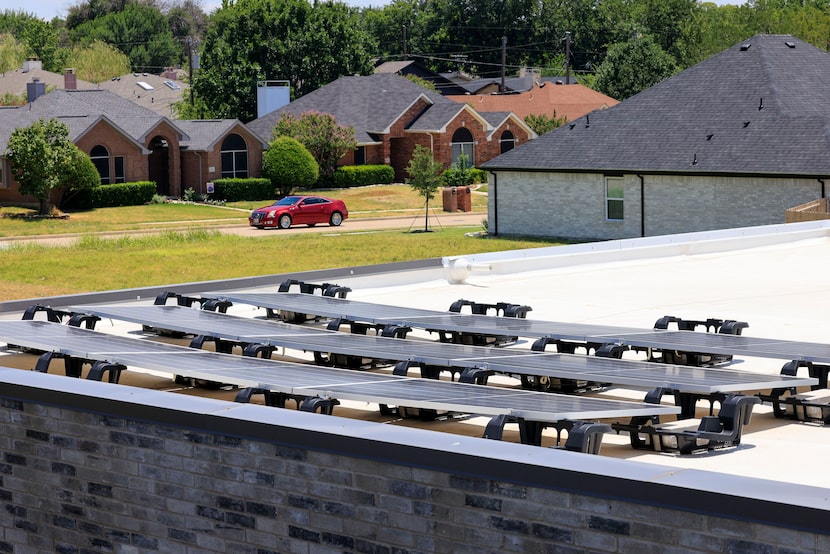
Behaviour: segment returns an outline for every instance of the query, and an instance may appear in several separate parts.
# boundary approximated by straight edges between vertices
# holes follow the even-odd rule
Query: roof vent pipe
[[[761,98],[760,101],[758,108],[759,111],[763,109],[764,109],[764,105],[763,98]]]

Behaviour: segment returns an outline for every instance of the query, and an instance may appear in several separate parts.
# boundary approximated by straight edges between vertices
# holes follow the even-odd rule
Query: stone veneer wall
[[[346,552],[391,553],[432,552],[462,553],[501,552],[684,552],[785,553],[830,551],[826,510],[809,506],[823,506],[821,490],[726,476],[715,477],[587,455],[245,404],[239,404],[12,369],[0,369],[0,495],[2,499],[0,553],[156,552],[291,553]],[[776,501],[776,496],[799,499],[799,505]]]

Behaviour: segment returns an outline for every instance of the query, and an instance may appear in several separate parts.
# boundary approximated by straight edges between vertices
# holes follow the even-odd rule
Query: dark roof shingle
[[[591,113],[484,164],[487,169],[676,173],[830,175],[830,113],[830,56],[825,52],[789,35],[756,35],[606,110]]]

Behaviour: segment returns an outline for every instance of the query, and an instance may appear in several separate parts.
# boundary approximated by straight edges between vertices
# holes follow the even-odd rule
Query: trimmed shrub
[[[214,180],[214,192],[211,196],[211,199],[229,202],[238,201],[251,201],[267,199],[275,197],[275,190],[269,179],[261,178],[225,178]]]
[[[70,209],[86,209],[123,206],[140,205],[149,203],[156,192],[156,183],[151,181],[98,185],[88,189],[81,190],[66,199],[66,206]]]
[[[263,176],[269,179],[272,185],[280,196],[289,195],[296,188],[306,188],[312,186],[317,180],[320,173],[318,163],[306,147],[297,140],[288,136],[279,136],[272,141],[263,155],[263,165],[262,170]]]
[[[338,188],[344,188],[380,184],[388,184],[394,182],[394,169],[388,165],[363,165],[359,166],[343,166],[336,169],[334,176],[334,186]]]

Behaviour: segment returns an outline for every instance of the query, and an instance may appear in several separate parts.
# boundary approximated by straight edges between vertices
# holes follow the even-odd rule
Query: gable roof
[[[301,97],[287,105],[248,123],[248,127],[265,140],[270,141],[273,129],[283,113],[293,114],[298,117],[303,113],[310,111],[324,112],[332,115],[338,124],[353,127],[358,144],[369,144],[378,142],[370,133],[384,133],[396,121],[420,98],[424,98],[430,104],[452,102],[439,94],[418,85],[405,78],[392,73],[380,73],[367,76],[345,76]]]
[[[88,90],[55,90],[40,97],[25,106],[15,107],[5,107],[0,110],[0,152],[4,152],[11,134],[15,129],[28,126],[39,119],[48,120],[53,118],[67,125],[70,139],[74,142],[87,133],[102,121],[109,125],[142,148],[147,136],[156,131],[160,125],[166,125],[176,132],[181,143],[189,142],[191,138],[182,128],[179,121],[174,121],[136,104],[109,91],[98,89]]]
[[[101,82],[98,87],[112,92],[158,114],[174,118],[175,114],[172,105],[182,99],[189,88],[188,84],[174,78],[154,74],[142,73],[132,73]]]
[[[530,91],[512,94],[453,95],[447,97],[455,101],[469,104],[479,111],[511,111],[523,120],[528,115],[543,115],[552,116],[555,111],[557,117],[565,117],[568,121],[572,121],[596,109],[604,109],[617,105],[619,101],[580,84],[562,85],[551,82],[534,85]]]
[[[830,56],[825,52],[789,35],[756,35],[608,109],[591,113],[483,164],[488,169],[711,174],[754,174],[816,176],[830,176]]]
[[[461,112],[467,110],[480,120],[487,130],[491,130],[491,120],[503,121],[506,117],[503,113],[489,117],[484,113],[460,104],[393,73],[377,73],[369,76],[349,76],[341,78],[249,123],[248,128],[265,140],[270,141],[273,130],[283,113],[288,113],[298,117],[308,111],[324,112],[332,115],[338,124],[353,127],[358,145],[375,144],[379,142],[377,135],[389,133],[391,127],[414,105],[420,100],[424,100],[428,107],[407,122],[407,130],[411,132],[440,132]]]
[[[260,148],[267,148],[268,144],[244,125],[238,119],[223,119],[219,120],[180,120],[176,121],[178,127],[184,131],[189,138],[181,142],[181,146],[186,148],[191,151],[206,151],[212,149],[219,140],[224,138],[238,127],[246,132],[260,142]]]

